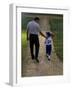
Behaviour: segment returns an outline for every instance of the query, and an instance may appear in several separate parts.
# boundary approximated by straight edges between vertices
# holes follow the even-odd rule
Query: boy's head
[[[51,33],[50,32],[46,32],[47,37],[50,37],[51,35]]]

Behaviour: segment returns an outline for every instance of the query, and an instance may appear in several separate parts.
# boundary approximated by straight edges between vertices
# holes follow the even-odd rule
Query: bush
[[[55,33],[54,41],[54,45],[56,53],[59,58],[59,59],[63,61],[63,19],[53,19],[51,20],[50,21],[51,31]]]
[[[26,31],[22,31],[21,38],[21,43],[22,41],[21,45],[22,43],[22,48],[26,48],[27,46],[27,35]]]

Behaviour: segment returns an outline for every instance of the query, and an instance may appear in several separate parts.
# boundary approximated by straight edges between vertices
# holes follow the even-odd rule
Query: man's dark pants
[[[31,56],[33,60],[34,58],[37,59],[38,58],[39,50],[39,40],[38,35],[32,34],[30,34],[30,46]],[[35,46],[35,56],[34,53],[34,44]]]

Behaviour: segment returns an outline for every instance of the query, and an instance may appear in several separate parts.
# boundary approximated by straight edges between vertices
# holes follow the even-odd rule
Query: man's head
[[[35,17],[34,20],[34,22],[35,20],[38,24],[40,20],[39,17]]]

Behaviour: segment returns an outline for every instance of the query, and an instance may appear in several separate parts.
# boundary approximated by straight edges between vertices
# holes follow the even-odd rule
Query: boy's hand
[[[51,36],[54,37],[55,35],[56,34],[51,32]]]

